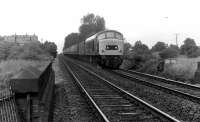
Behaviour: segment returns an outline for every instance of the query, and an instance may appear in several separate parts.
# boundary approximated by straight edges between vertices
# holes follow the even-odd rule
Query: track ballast
[[[156,76],[151,75],[137,72],[132,71],[120,70],[115,70],[113,72],[121,76],[129,79],[135,82],[136,82],[152,87],[157,89],[168,93],[174,95],[191,101],[196,103],[200,103],[200,88],[196,86],[189,84],[183,83],[176,81],[168,79],[163,78]]]
[[[102,77],[80,65],[76,66],[70,62],[66,60],[67,59],[63,57],[62,59],[65,63],[65,67],[69,70],[71,74],[76,81],[78,85],[81,90],[87,97],[90,104],[96,111],[102,120],[107,121],[179,121],[174,118],[156,108],[135,96],[128,92],[115,85]]]

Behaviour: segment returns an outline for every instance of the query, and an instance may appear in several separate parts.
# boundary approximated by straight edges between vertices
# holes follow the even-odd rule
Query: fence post
[[[27,103],[26,111],[27,113],[26,112],[27,115],[27,119],[26,117],[27,121],[27,122],[31,122],[31,100],[29,92],[27,95],[27,101],[26,99]]]
[[[194,75],[195,82],[200,82],[200,62],[197,62],[197,68]]]

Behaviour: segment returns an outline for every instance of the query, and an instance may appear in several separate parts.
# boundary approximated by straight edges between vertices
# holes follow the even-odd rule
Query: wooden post
[[[26,110],[27,114],[26,112],[27,116],[26,115],[27,118],[27,122],[31,122],[31,101],[30,94],[27,94],[27,106]]]
[[[197,62],[197,68],[195,72],[194,77],[195,82],[198,82],[199,84],[200,80],[200,62]]]

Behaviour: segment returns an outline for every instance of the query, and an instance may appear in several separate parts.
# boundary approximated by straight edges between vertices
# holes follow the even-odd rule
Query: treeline
[[[125,60],[124,67],[128,68],[139,69],[145,68],[145,66],[147,66],[151,64],[158,64],[154,62],[160,62],[158,61],[170,58],[175,58],[180,55],[185,55],[188,57],[195,57],[200,56],[200,49],[196,44],[194,40],[195,39],[187,38],[184,40],[184,44],[179,47],[173,44],[169,45],[163,42],[157,42],[151,49],[140,41],[136,41],[134,45],[128,44],[130,43],[125,43],[124,48],[124,54]],[[104,18],[99,16],[92,13],[89,13],[81,18],[81,24],[79,27],[79,32],[73,32],[69,34],[65,37],[65,40],[63,49],[64,49],[72,45],[80,42],[85,40],[87,38],[98,32],[106,29],[105,22]]]
[[[46,41],[43,43],[41,43],[41,48],[44,50],[46,50],[44,51],[48,53],[55,58],[57,55],[57,46],[54,42]]]
[[[169,45],[163,42],[157,42],[151,49],[140,41],[136,41],[134,45],[133,46],[129,43],[125,43],[124,48],[125,55],[125,59],[128,60],[128,64],[127,62],[124,67],[128,68],[139,69],[145,67],[145,65],[154,64],[156,64],[151,61],[160,61],[165,59],[174,58],[175,58],[180,55],[184,55],[190,58],[194,58],[200,56],[200,47],[197,46],[194,39],[188,38],[187,37],[184,41],[183,46],[182,44],[179,48],[177,45],[172,45],[174,44]]]
[[[80,42],[85,40],[87,38],[98,32],[103,31],[101,30],[105,30],[106,26],[105,28],[105,22],[104,18],[99,16],[100,15],[94,15],[93,13],[89,13],[91,14],[88,14],[81,19],[81,24],[79,28],[79,32],[78,33],[72,32],[74,33],[71,33],[65,37],[64,49],[72,45]]]
[[[57,53],[57,47],[55,43],[53,42],[46,41],[43,43],[42,43],[38,41],[34,42],[26,43],[23,45],[19,45],[15,43],[6,42],[1,41],[0,46],[0,54],[1,52],[0,58],[1,60],[18,59],[38,60],[47,60],[53,58],[51,57],[56,57]]]

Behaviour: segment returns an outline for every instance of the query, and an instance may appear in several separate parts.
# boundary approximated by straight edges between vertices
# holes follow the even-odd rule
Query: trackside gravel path
[[[64,67],[60,66],[58,59],[56,59],[54,64],[53,67],[55,72],[56,80],[55,78],[56,84],[54,101],[54,122],[94,122],[98,121],[92,112],[90,108],[83,97],[81,96],[80,92],[75,85],[73,79],[72,80],[68,73]]]

